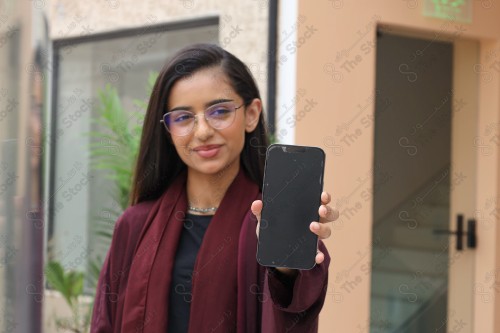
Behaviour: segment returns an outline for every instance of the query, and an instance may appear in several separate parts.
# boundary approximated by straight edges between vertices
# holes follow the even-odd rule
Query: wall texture
[[[144,26],[148,24],[156,24],[169,23],[184,20],[194,20],[205,17],[219,15],[219,44],[240,58],[249,66],[257,81],[264,101],[266,101],[267,70],[268,14],[268,2],[263,0],[245,1],[241,0],[235,1],[211,0],[204,1],[192,0],[163,1],[157,0],[136,1],[128,0],[91,0],[82,2],[67,0],[56,0],[50,2],[50,35],[52,39],[58,39],[118,30]]]
[[[332,225],[334,235],[326,242],[332,257],[327,301],[320,319],[320,332],[368,332],[370,324],[370,277],[365,268],[370,266],[372,242],[372,200],[362,201],[362,191],[371,191],[373,167],[373,126],[363,127],[359,118],[352,122],[353,111],[359,107],[366,107],[363,117],[373,120],[374,114],[376,24],[388,31],[403,28],[432,32],[430,40],[434,35],[476,39],[480,44],[480,63],[470,68],[479,77],[479,115],[477,132],[483,148],[471,141],[467,147],[471,152],[471,158],[477,158],[477,195],[475,199],[477,214],[483,214],[479,219],[479,245],[476,251],[475,282],[483,281],[500,267],[498,213],[499,183],[498,179],[499,165],[498,141],[500,108],[498,104],[500,63],[498,43],[500,36],[500,8],[489,1],[473,1],[473,18],[471,23],[452,23],[422,16],[423,0],[390,2],[362,0],[356,1],[331,0],[319,2],[299,1],[299,14],[311,19],[308,24],[299,26],[297,35],[303,42],[297,53],[297,89],[307,90],[307,98],[315,101],[315,108],[305,114],[296,125],[296,143],[323,147],[327,153],[325,189],[332,193],[341,213],[340,220]],[[474,293],[474,332],[498,332],[500,328],[493,313],[500,310],[499,293],[491,292],[489,303],[469,285],[463,292]],[[349,292],[340,292],[341,284],[349,281]],[[298,108],[305,107],[306,97]]]

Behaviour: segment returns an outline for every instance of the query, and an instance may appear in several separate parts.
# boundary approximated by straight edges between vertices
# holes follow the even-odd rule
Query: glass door
[[[370,332],[447,332],[462,324],[460,332],[470,332],[472,319],[473,249],[468,249],[465,234],[468,217],[472,217],[473,208],[463,203],[474,204],[474,152],[472,144],[466,150],[462,142],[473,136],[476,106],[473,70],[468,73],[466,64],[475,60],[477,45],[471,42],[453,41],[437,34],[427,38],[413,33],[395,34],[379,33],[377,39],[376,92],[373,203],[373,223]],[[459,220],[463,221],[464,233],[458,237],[454,234]],[[457,238],[462,239],[462,250],[457,250]]]

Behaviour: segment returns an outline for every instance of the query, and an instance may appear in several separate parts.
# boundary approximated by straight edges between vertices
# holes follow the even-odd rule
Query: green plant
[[[108,85],[98,93],[100,104],[98,111],[99,117],[94,121],[101,130],[88,133],[93,139],[90,145],[91,168],[104,172],[104,177],[110,180],[115,187],[111,197],[118,205],[118,210],[111,207],[105,209],[112,215],[104,217],[96,215],[95,219],[98,223],[95,227],[96,234],[102,239],[104,243],[109,243],[112,237],[113,225],[110,225],[110,220],[114,221],[128,207],[131,188],[134,165],[138,152],[147,101],[135,99],[133,102],[137,110],[131,111],[126,110],[122,107],[118,93],[114,87]],[[147,97],[151,94],[158,73],[150,73],[146,89]]]
[[[82,304],[79,299],[83,292],[84,275],[82,272],[70,271],[65,273],[61,264],[55,261],[50,261],[45,268],[45,274],[48,285],[58,291],[59,291],[69,306],[72,314],[70,319],[60,318],[56,318],[56,327],[59,329],[65,329],[77,333],[87,332],[90,324],[90,312],[91,306],[89,305]],[[84,315],[81,316],[82,311]]]
[[[95,140],[90,145],[92,166],[95,170],[104,170],[108,179],[112,180],[117,190],[115,198],[123,211],[128,205],[128,201],[131,188],[131,182],[134,163],[136,159],[139,147],[141,134],[145,111],[147,105],[145,101],[141,100],[133,100],[137,109],[134,111],[127,111],[122,107],[119,96],[115,88],[108,84],[103,90],[98,93],[100,104],[98,112],[101,116],[94,120],[99,126],[101,130],[90,132],[90,134]],[[148,85],[147,89],[148,95],[151,93],[154,82],[158,74],[151,73],[148,79]]]
[[[93,121],[99,129],[86,134],[91,137],[90,152],[91,168],[102,171],[105,177],[111,181],[115,189],[112,199],[119,204],[118,210],[111,208],[105,209],[112,214],[113,221],[127,208],[131,187],[134,164],[137,156],[147,102],[142,100],[133,100],[136,110],[132,111],[125,110],[122,106],[117,89],[108,84],[103,90],[98,91],[99,107],[95,110],[98,116]],[[85,273],[72,271],[65,273],[61,264],[55,261],[51,261],[45,266],[47,281],[51,287],[60,292],[72,311],[72,320],[56,318],[56,326],[74,332],[87,332],[89,327],[92,309],[93,301],[86,307],[82,307],[78,298],[83,295]],[[112,236],[113,227],[109,223],[109,219],[98,215],[95,219],[98,223],[95,229],[96,235],[108,246]],[[89,260],[88,274],[86,278],[91,290],[95,290],[103,260],[99,256],[96,260]],[[158,73],[150,73],[146,90],[148,96],[150,96]]]

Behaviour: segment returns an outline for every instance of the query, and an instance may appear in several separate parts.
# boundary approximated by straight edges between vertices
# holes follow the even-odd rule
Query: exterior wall
[[[175,22],[183,20],[193,20],[209,16],[219,16],[219,39],[220,45],[237,56],[249,66],[257,80],[263,101],[267,101],[267,67],[268,19],[268,1],[246,1],[242,0],[234,1],[213,0],[201,1],[190,0],[170,1],[151,0],[147,1],[117,0],[108,0],[104,1],[92,0],[81,2],[69,0],[50,1],[50,38],[57,39],[132,28],[139,28],[145,25]]]
[[[327,300],[320,321],[320,332],[369,332],[370,276],[364,268],[370,267],[372,232],[372,201],[365,202],[359,198],[363,190],[370,190],[373,158],[373,126],[361,127],[358,122],[351,124],[347,132],[349,136],[335,136],[337,126],[347,123],[352,116],[352,111],[360,105],[368,105],[367,116],[373,120],[374,110],[373,96],[375,88],[375,58],[376,24],[382,24],[387,29],[399,27],[436,32],[440,35],[452,35],[479,40],[480,44],[481,67],[470,68],[480,76],[478,133],[489,148],[490,154],[486,155],[479,149],[475,150],[477,157],[477,190],[476,205],[479,221],[476,255],[475,281],[480,282],[500,268],[500,229],[498,219],[499,175],[498,129],[500,109],[499,101],[500,83],[498,63],[500,54],[498,44],[500,37],[500,8],[493,6],[488,1],[473,1],[473,20],[471,24],[450,23],[446,21],[423,17],[422,12],[423,1],[395,1],[390,3],[370,0],[346,1],[338,0],[317,2],[299,1],[298,14],[308,18],[307,24],[299,25],[297,35],[303,42],[297,53],[297,90],[302,89],[307,92],[307,98],[314,99],[317,105],[296,122],[296,144],[322,146],[327,154],[325,189],[332,193],[341,212],[341,219],[332,225],[334,235],[326,242],[332,258]],[[486,303],[476,291],[474,295],[474,332],[500,332],[499,319],[493,315],[500,312],[499,293],[492,293],[491,301]],[[349,292],[338,293],[342,285],[337,281],[350,281]],[[466,291],[472,292],[473,285],[464,287]],[[492,201],[494,206],[487,209],[486,203]],[[484,228],[485,223],[490,223],[490,228]],[[304,106],[299,102],[297,110]],[[493,126],[494,130],[485,131]]]
[[[485,64],[485,68],[490,68],[491,80],[487,81],[487,76],[483,76],[484,80],[479,89],[479,108],[480,112],[478,122],[479,131],[477,156],[478,170],[477,174],[476,207],[479,220],[478,246],[476,259],[475,280],[475,332],[500,332],[500,326],[500,213],[500,180],[499,176],[500,166],[499,160],[500,156],[499,146],[500,116],[500,78],[498,64],[498,53],[500,49],[500,41],[498,36],[495,41],[483,41],[481,51],[481,64]],[[496,52],[495,57],[490,56]],[[496,32],[500,34],[497,27]]]

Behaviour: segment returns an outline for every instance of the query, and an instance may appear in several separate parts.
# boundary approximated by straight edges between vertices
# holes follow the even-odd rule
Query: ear
[[[249,133],[250,133],[255,130],[258,124],[260,115],[262,111],[262,103],[260,99],[256,98],[245,108],[245,131]]]

